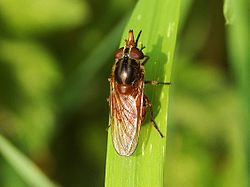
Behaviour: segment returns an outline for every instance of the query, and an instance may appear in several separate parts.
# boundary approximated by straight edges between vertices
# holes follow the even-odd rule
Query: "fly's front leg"
[[[146,55],[145,54],[141,64],[144,66],[149,59],[149,56]]]
[[[146,108],[149,108],[150,112],[150,120],[152,123],[154,127],[158,132],[162,138],[164,137],[157,124],[154,119],[153,109],[152,104],[146,95],[144,95],[144,99]]]
[[[141,42],[140,46],[141,44],[140,48],[140,52],[141,51],[146,48]],[[145,56],[145,55],[144,54],[144,56]]]

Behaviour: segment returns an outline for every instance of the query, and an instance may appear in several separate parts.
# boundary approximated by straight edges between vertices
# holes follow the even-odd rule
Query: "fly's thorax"
[[[118,84],[127,85],[133,85],[140,77],[140,62],[125,56],[125,57],[117,61],[114,72],[114,76],[115,80]]]
[[[142,50],[138,49],[137,46],[137,39],[135,43],[133,33],[132,29],[129,33],[129,34],[128,38],[124,47],[118,49],[115,54],[115,58],[116,62],[114,66],[113,65],[112,74],[118,91],[123,94],[131,94],[136,87],[139,81],[143,77],[144,71],[142,66],[140,62],[144,57]]]

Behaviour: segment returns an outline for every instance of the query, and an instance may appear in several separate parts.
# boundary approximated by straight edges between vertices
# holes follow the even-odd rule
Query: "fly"
[[[144,84],[154,84],[152,85],[162,84],[169,85],[169,82],[147,81],[144,80],[144,66],[149,57],[145,55],[142,51],[144,47],[137,48],[138,41],[142,31],[140,31],[135,41],[134,39],[133,30],[130,30],[128,34],[128,38],[125,42],[125,46],[117,50],[115,54],[115,63],[112,68],[111,78],[109,78],[110,86],[110,95],[108,99],[110,110],[110,125],[112,133],[112,141],[115,149],[118,154],[122,156],[131,156],[137,147],[139,138],[141,125],[145,117],[147,108],[151,109],[150,110],[150,120],[155,128],[159,133],[162,138],[164,136],[158,127],[154,119],[152,104],[148,98],[144,93]]]

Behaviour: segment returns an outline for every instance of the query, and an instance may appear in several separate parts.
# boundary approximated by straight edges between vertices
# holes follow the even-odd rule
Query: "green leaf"
[[[54,187],[58,186],[54,184],[39,170],[39,168],[33,164],[31,160],[30,160],[26,157],[18,150],[12,145],[1,135],[0,136],[0,153],[5,159],[15,170],[25,182],[26,182],[27,186],[40,187]]]
[[[227,27],[228,35],[229,59],[230,57],[232,68],[235,74],[237,89],[243,110],[241,114],[241,119],[238,125],[240,125],[243,133],[241,133],[245,135],[245,144],[246,152],[237,152],[237,158],[241,158],[237,164],[238,164],[239,171],[235,170],[237,174],[238,173],[248,171],[248,176],[241,173],[241,178],[238,179],[238,181],[243,181],[243,186],[249,186],[250,182],[243,180],[249,178],[250,170],[250,143],[246,140],[249,138],[250,134],[249,124],[250,120],[249,114],[250,112],[250,88],[249,84],[250,78],[249,74],[250,70],[249,61],[250,61],[249,48],[250,50],[249,35],[250,31],[249,16],[250,16],[249,7],[250,3],[246,0],[239,0],[237,1],[231,1],[231,7],[233,14],[233,22]],[[227,8],[225,3],[225,7]]]
[[[169,86],[147,86],[145,93],[149,98],[153,105],[155,115],[155,119],[160,129],[166,137],[162,138],[154,128],[147,120],[142,127],[138,146],[136,151],[132,156],[126,157],[119,156],[115,151],[113,147],[110,133],[112,132],[109,130],[107,150],[106,171],[105,187],[109,187],[130,186],[128,187],[141,186],[145,187],[150,186],[159,187],[164,185],[164,174],[166,147],[167,135],[167,117],[169,97]],[[123,34],[121,45],[122,47],[124,44],[124,39],[127,38],[128,30],[133,28],[135,35],[142,29],[142,34],[139,42],[146,46],[144,53],[150,57],[150,58],[145,67],[145,79],[147,80],[170,81],[170,77],[174,54],[178,24],[179,20],[180,1],[160,0],[154,1],[146,0],[142,0],[138,2]]]

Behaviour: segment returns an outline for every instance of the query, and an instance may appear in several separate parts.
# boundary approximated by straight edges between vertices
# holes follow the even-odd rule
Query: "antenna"
[[[135,46],[136,48],[141,34],[142,32],[142,31],[141,29],[137,36]]]

